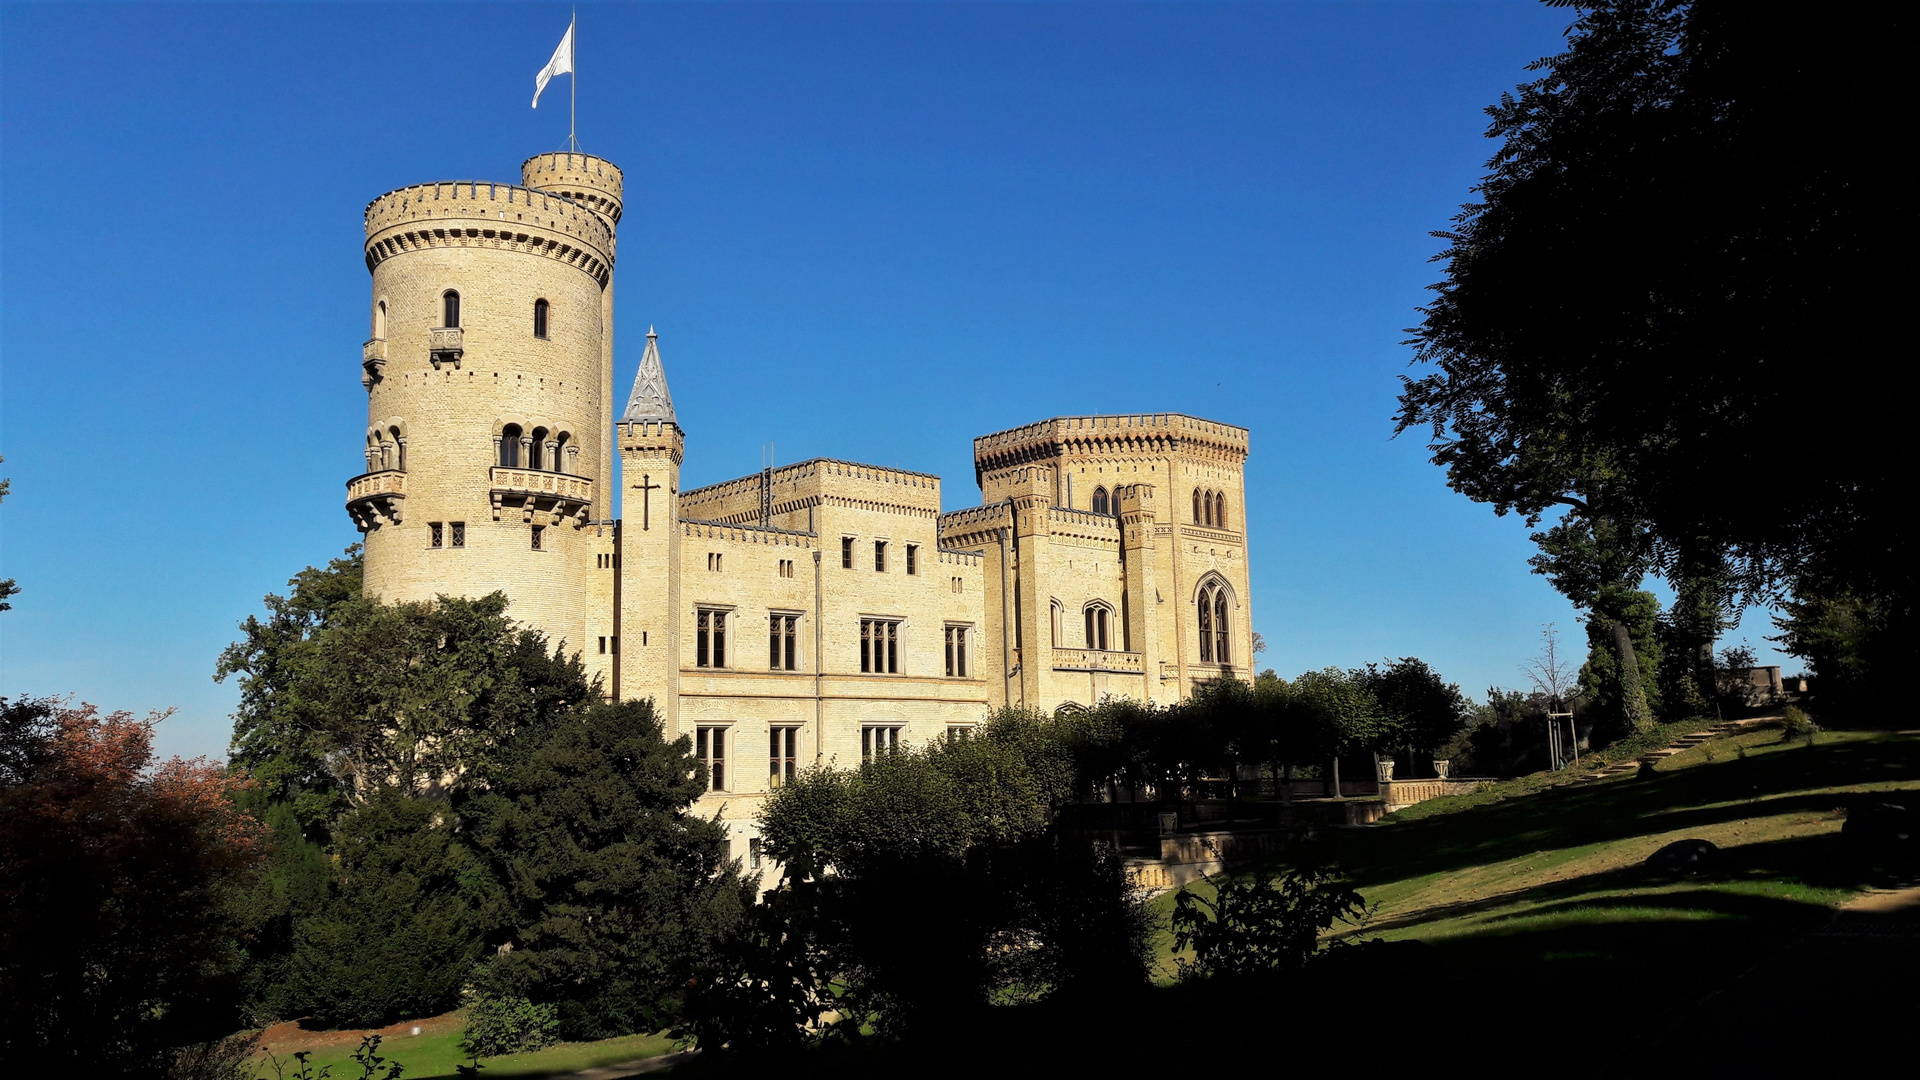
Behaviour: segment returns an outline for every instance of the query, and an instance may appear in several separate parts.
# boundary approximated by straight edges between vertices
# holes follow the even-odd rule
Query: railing
[[[379,379],[387,358],[387,341],[383,338],[371,338],[363,344],[363,385],[370,387],[373,382]]]
[[[402,508],[406,495],[406,474],[404,470],[388,469],[362,474],[347,481],[346,510],[362,532],[378,527],[385,520],[398,525],[401,520]]]
[[[503,506],[512,505],[523,509],[529,520],[535,511],[551,513],[557,522],[561,518],[578,517],[583,523],[593,502],[595,481],[590,478],[523,468],[492,466],[490,470],[490,493],[495,520],[499,520]]]
[[[437,327],[429,329],[429,341],[430,359],[436,368],[443,362],[450,362],[458,366],[464,351],[463,327]]]
[[[1140,674],[1144,673],[1143,654],[1136,652],[1052,648],[1052,666],[1055,671],[1095,671],[1128,674]]]

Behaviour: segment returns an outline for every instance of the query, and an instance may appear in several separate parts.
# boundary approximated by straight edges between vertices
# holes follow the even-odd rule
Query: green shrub
[[[1802,709],[1797,706],[1789,706],[1783,711],[1782,722],[1782,743],[1804,738],[1811,744],[1815,735],[1819,730],[1819,725]]]
[[[467,1027],[461,1047],[474,1057],[488,1057],[540,1049],[554,1044],[559,1023],[557,1007],[549,1004],[535,1004],[525,998],[503,998],[483,995],[473,1000],[466,1010]]]
[[[1295,970],[1304,967],[1320,947],[1320,935],[1338,922],[1349,922],[1366,911],[1362,900],[1335,871],[1323,867],[1289,870],[1273,880],[1258,878],[1220,880],[1212,902],[1185,887],[1177,894],[1171,920],[1176,949],[1194,948],[1194,958],[1178,962],[1182,979],[1216,976],[1243,977]]]

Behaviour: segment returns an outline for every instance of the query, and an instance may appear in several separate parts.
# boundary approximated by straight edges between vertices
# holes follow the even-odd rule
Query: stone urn
[[[1450,759],[1434,759],[1433,766],[1437,777],[1444,780],[1449,778]]]
[[[1395,765],[1395,761],[1390,757],[1376,757],[1377,778],[1380,783],[1387,784],[1392,782]]]
[[[1172,835],[1178,832],[1178,812],[1159,812],[1158,817],[1158,824],[1161,835]]]

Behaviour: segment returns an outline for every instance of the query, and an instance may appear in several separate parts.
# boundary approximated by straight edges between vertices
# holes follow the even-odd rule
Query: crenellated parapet
[[[1165,457],[1180,454],[1206,459],[1241,463],[1248,457],[1249,431],[1244,428],[1175,413],[1059,417],[975,438],[974,455],[977,482],[993,472],[1020,465],[1069,457],[1122,458]]]
[[[551,152],[533,156],[522,164],[522,182],[525,187],[559,194],[602,215],[611,224],[617,226],[623,212],[624,173],[610,161],[585,153]]]
[[[592,209],[561,195],[516,185],[474,181],[453,181],[415,185],[391,191],[369,202],[365,214],[365,258],[370,271],[387,259],[411,250],[454,247],[513,251],[558,260],[589,275],[604,288],[610,280],[614,254],[612,227]]]

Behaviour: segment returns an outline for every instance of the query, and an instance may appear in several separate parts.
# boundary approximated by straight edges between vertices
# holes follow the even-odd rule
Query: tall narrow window
[[[865,673],[898,673],[898,622],[893,620],[863,619],[861,623],[861,671]]]
[[[905,572],[909,575],[917,575],[917,557],[918,545],[908,544],[905,549]]]
[[[1064,608],[1058,601],[1054,601],[1050,606],[1051,639],[1051,645],[1056,648],[1062,647]]]
[[[869,761],[891,753],[898,749],[900,727],[889,725],[870,725],[862,727],[862,760]]]
[[[543,339],[548,338],[549,304],[546,299],[537,299],[534,304],[533,313],[533,333],[536,338]]]
[[[1103,604],[1091,604],[1084,610],[1084,617],[1086,637],[1086,648],[1091,650],[1108,651],[1109,611]]]
[[[727,615],[726,611],[701,609],[697,612],[696,627],[696,666],[706,668],[725,668],[726,636],[725,626]]]
[[[554,442],[554,447],[550,469],[556,472],[567,472],[566,459],[569,447],[570,436],[564,432],[557,435]]]
[[[466,537],[466,527],[464,522],[450,522],[450,547],[455,548],[464,548]]]
[[[1203,521],[1202,502],[1202,492],[1197,487],[1193,492],[1193,520],[1195,524],[1201,524]]]
[[[531,550],[543,550],[544,538],[544,526],[535,525],[531,527]]]
[[[1230,662],[1229,641],[1230,640],[1226,592],[1224,588],[1217,588],[1213,591],[1215,644],[1214,653],[1216,663],[1225,664]]]
[[[874,568],[876,572],[886,572],[886,553],[887,545],[885,541],[876,541],[874,545]]]
[[[797,615],[776,613],[769,616],[769,665],[771,670],[797,670]]]
[[[376,305],[374,313],[372,338],[377,339],[384,339],[386,335],[387,311],[387,304],[385,300],[380,300]]]
[[[706,776],[708,791],[725,791],[725,759],[726,727],[697,727],[695,745],[696,756]]]
[[[429,527],[429,547],[434,548],[441,548],[443,544],[443,525],[439,522],[430,522]]]
[[[1198,606],[1199,659],[1203,662],[1213,662],[1213,624],[1211,588],[1201,590]]]
[[[547,468],[546,461],[546,442],[549,432],[544,428],[535,428],[532,432],[527,465],[529,469],[539,470]]]
[[[518,425],[508,424],[502,428],[499,446],[499,463],[501,467],[515,468],[519,467],[520,442],[522,437],[522,430]]]
[[[946,671],[947,677],[966,677],[968,673],[967,640],[968,627],[961,625],[950,625],[945,627],[944,636]]]
[[[853,569],[853,561],[854,537],[843,537],[841,542],[842,556],[842,565],[844,569]]]
[[[1096,487],[1092,497],[1092,512],[1104,515],[1108,513],[1108,494],[1104,487]]]
[[[1223,529],[1228,527],[1228,521],[1224,493],[1216,493],[1216,526]]]
[[[449,290],[443,294],[443,326],[447,328],[457,328],[461,326],[461,310],[460,297],[457,291]]]
[[[768,785],[771,790],[795,778],[797,770],[797,741],[798,729],[794,727],[772,727],[769,736],[769,770]]]

